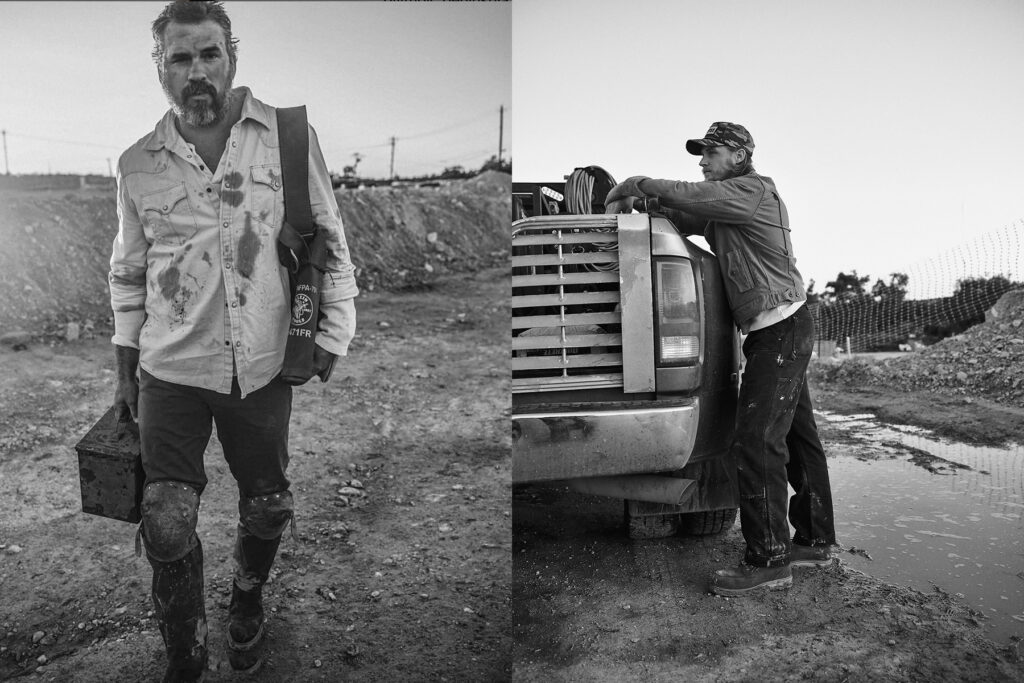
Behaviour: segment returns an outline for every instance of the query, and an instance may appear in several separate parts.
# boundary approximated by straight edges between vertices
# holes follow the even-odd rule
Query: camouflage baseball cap
[[[704,137],[700,139],[691,139],[686,142],[686,150],[692,155],[701,155],[703,147],[710,146],[725,146],[738,149],[743,147],[750,155],[754,148],[754,143],[747,129],[741,125],[728,122],[713,122]]]

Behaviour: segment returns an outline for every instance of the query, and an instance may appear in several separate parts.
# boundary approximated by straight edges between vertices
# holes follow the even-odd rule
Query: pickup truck
[[[513,187],[512,272],[512,378],[513,484],[562,481],[575,491],[623,499],[627,528],[631,538],[659,538],[676,533],[715,534],[734,525],[738,504],[735,465],[729,455],[739,383],[739,338],[727,304],[716,257],[684,235],[654,206],[640,205],[640,213],[603,215],[602,194],[593,204],[567,201],[566,183],[515,183]]]

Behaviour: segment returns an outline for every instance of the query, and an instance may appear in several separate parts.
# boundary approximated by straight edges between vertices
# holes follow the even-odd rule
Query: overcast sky
[[[396,136],[394,171],[400,175],[431,173],[456,164],[475,169],[499,150],[499,108],[511,106],[511,8],[508,3],[254,2],[228,0],[225,4],[240,46],[236,85],[249,85],[256,97],[274,106],[306,105],[330,167],[339,172],[361,152],[360,174],[384,177],[390,169],[390,136]],[[51,172],[106,173],[124,149],[151,130],[168,107],[150,56],[153,43],[149,27],[165,3],[151,2],[1,2],[0,14],[0,128],[6,130],[10,173]],[[511,136],[506,117],[504,148],[511,149]]]
[[[635,175],[700,181],[698,158],[685,153],[684,140],[703,136],[711,121],[735,121],[748,127],[756,143],[754,158],[757,171],[774,179],[789,210],[798,265],[806,279],[815,278],[818,292],[843,269],[882,278],[992,231],[1001,231],[1024,217],[1024,8],[1022,0],[800,0],[758,1],[636,0],[630,3],[608,0],[513,0],[514,181],[560,180],[578,166],[599,165],[619,180]],[[1013,258],[1020,278],[1019,242]]]

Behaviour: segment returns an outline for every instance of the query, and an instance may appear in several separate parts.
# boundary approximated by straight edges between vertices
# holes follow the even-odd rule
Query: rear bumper
[[[687,464],[694,447],[699,415],[699,399],[667,407],[597,411],[577,410],[513,413],[513,483],[671,471],[680,469]]]

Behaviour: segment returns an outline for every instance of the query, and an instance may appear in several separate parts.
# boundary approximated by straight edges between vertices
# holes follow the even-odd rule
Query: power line
[[[476,115],[471,118],[435,129],[411,135],[400,135],[394,136],[395,139],[403,142],[437,135],[468,126],[472,124],[493,116],[493,110],[490,110]],[[373,144],[359,145],[351,145],[345,149],[345,151],[359,149],[371,149],[381,147],[389,147],[393,144],[390,137],[387,142]],[[501,116],[506,108],[502,106],[499,112]]]
[[[123,152],[123,147],[80,141],[57,139],[31,135],[15,133],[6,133],[12,137],[35,140],[54,143],[103,148],[108,149],[115,149]]]

